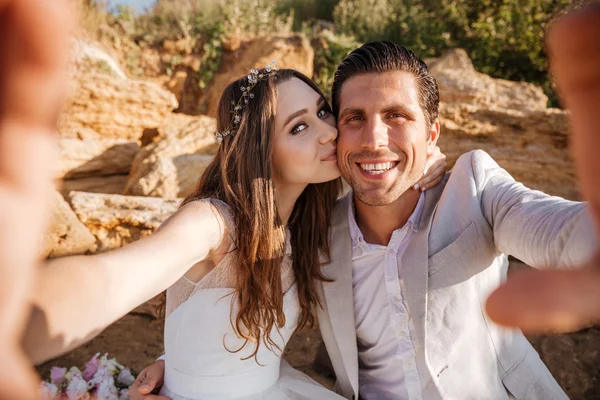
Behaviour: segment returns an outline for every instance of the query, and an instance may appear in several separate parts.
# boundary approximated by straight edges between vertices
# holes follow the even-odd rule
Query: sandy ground
[[[555,377],[571,399],[600,400],[600,328],[591,328],[583,331],[567,335],[530,337],[530,339]],[[74,351],[39,366],[38,370],[43,377],[47,378],[51,367],[55,365],[64,367],[77,366],[83,367],[86,361],[97,352],[107,352],[112,357],[116,357],[118,361],[138,372],[151,363],[162,353],[162,323],[147,316],[129,314],[118,321],[90,342]],[[313,363],[321,341],[318,329],[297,333],[285,350],[285,357],[294,366],[331,389],[334,381],[327,369]]]
[[[129,314],[112,325],[90,342],[67,354],[38,366],[38,371],[44,378],[48,378],[51,366],[60,366],[64,367],[77,366],[81,367],[97,352],[108,353],[110,357],[114,357],[121,363],[137,372],[153,362],[162,352],[162,322],[145,315]],[[528,337],[552,373],[571,399],[594,400],[600,399],[600,327],[595,327],[566,335],[551,335]],[[319,362],[314,362],[321,344],[321,340],[318,328],[297,333],[292,339],[285,350],[284,356],[292,365],[328,387],[333,387],[334,379],[326,361],[322,361],[324,354],[322,349],[319,355]]]
[[[75,366],[82,368],[89,359],[97,352],[108,353],[110,358],[115,358],[122,364],[131,368],[136,373],[140,372],[144,367],[152,363],[163,352],[163,323],[145,315],[129,314],[112,325],[91,341],[77,349],[60,357],[37,366],[38,371],[43,378],[48,378],[52,366],[70,367]],[[317,328],[296,333],[284,351],[284,357],[296,368],[307,374],[325,386],[332,388],[334,383],[333,377],[329,375],[326,369],[312,366],[322,339]]]

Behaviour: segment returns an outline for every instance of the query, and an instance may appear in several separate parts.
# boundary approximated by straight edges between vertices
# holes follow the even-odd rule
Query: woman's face
[[[340,174],[337,164],[336,147],[337,130],[335,124],[335,119],[325,101],[322,97],[303,81],[295,77],[282,83],[277,86],[277,104],[274,122],[273,155],[275,178],[278,184],[289,185],[303,185],[327,182],[338,178]]]

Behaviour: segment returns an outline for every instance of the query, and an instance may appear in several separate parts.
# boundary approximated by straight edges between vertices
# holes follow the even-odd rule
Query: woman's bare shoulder
[[[199,199],[187,203],[181,207],[165,221],[161,225],[157,232],[176,230],[196,239],[202,239],[211,243],[211,248],[216,249],[221,243],[227,231],[227,227],[226,218],[223,214],[222,208],[215,205],[211,199]]]

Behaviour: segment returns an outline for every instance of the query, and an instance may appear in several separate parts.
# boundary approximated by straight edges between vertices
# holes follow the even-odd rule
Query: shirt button
[[[393,299],[395,302],[399,302],[400,301],[400,297],[398,296],[394,296]]]

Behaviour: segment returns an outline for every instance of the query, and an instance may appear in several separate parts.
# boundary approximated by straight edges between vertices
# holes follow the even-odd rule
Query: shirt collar
[[[357,247],[362,243],[366,243],[362,233],[356,222],[355,213],[354,201],[349,201],[348,213],[349,227],[353,248]],[[404,226],[397,229],[400,230],[407,227],[414,232],[418,232],[420,222],[423,212],[425,201],[425,192],[421,192],[418,202],[413,212]],[[350,191],[349,195],[353,199],[353,192]]]

